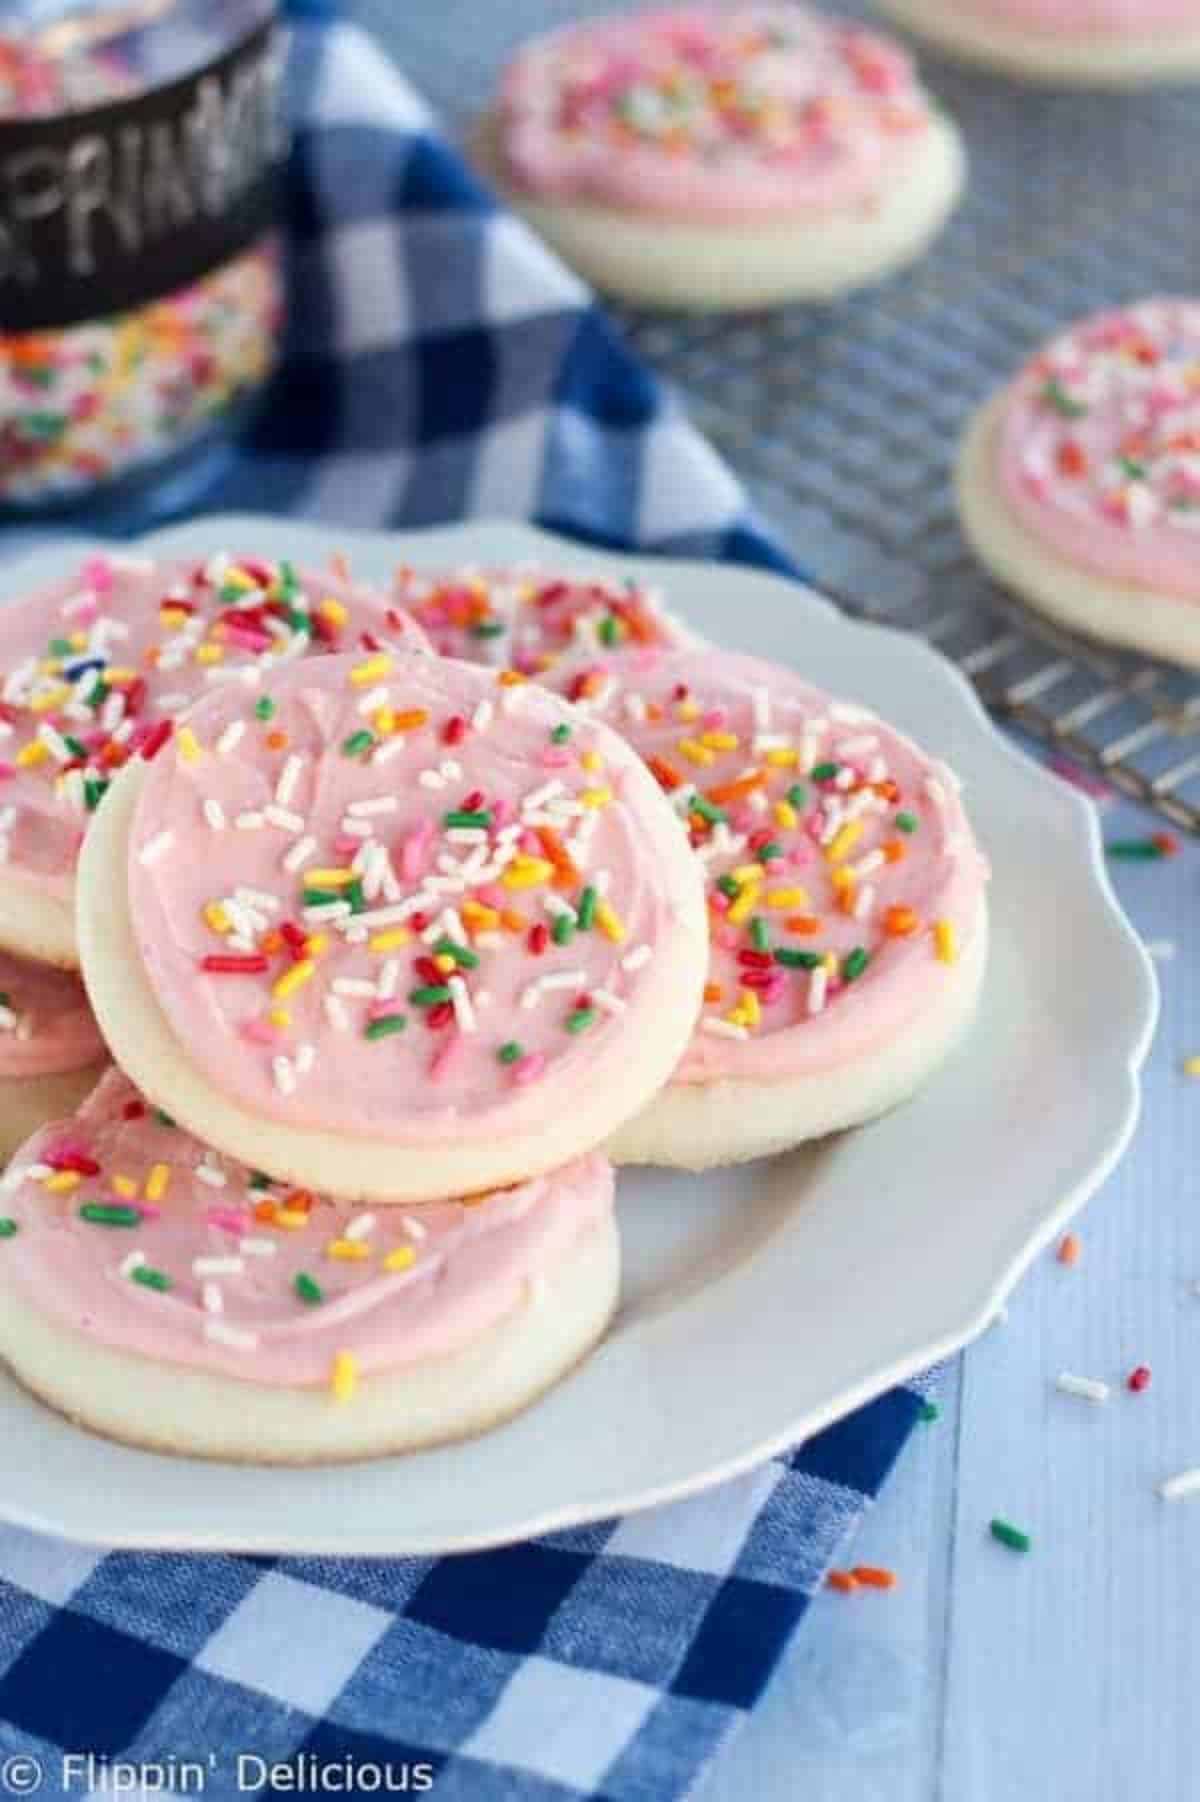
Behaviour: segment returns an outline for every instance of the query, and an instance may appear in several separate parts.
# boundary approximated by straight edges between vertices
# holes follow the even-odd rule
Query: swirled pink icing
[[[0,859],[7,874],[63,899],[69,897],[83,832],[115,769],[156,734],[170,731],[175,717],[200,695],[248,670],[270,670],[309,650],[347,650],[363,644],[429,649],[421,629],[384,598],[334,572],[296,572],[291,566],[253,557],[220,556],[165,563],[113,553],[92,556],[71,578],[0,608]]]
[[[1194,0],[951,0],[956,11],[1026,33],[1042,34],[1048,37],[1078,34],[1143,40],[1156,32],[1181,31],[1200,31]]]
[[[1200,599],[1200,300],[1156,299],[1087,319],[1062,334],[1034,357],[1005,393],[995,439],[999,482],[1006,504],[1023,526],[1070,562],[1103,577],[1188,599]]]
[[[536,680],[568,660],[649,646],[680,648],[695,639],[666,609],[660,592],[635,581],[533,568],[493,569],[468,568],[439,575],[402,565],[395,574],[394,600],[423,627],[438,654],[495,667],[512,667]]]
[[[679,993],[679,960],[657,957],[693,940],[700,889],[684,836],[634,752],[604,726],[583,722],[556,697],[517,676],[442,659],[372,656],[312,660],[206,697],[150,769],[133,817],[129,870],[132,923],[148,979],[193,1062],[219,1091],[278,1121],[413,1144],[534,1130],[589,1085],[603,1085],[624,1067],[643,1029],[664,1008],[695,1007],[697,995]]]
[[[18,1078],[63,1073],[86,1067],[104,1056],[104,1045],[80,980],[75,976],[47,965],[36,964],[0,950],[0,1078]]]
[[[597,1154],[519,1186],[459,1201],[372,1213],[280,1186],[209,1150],[149,1108],[115,1070],[106,1077],[75,1118],[42,1128],[18,1153],[0,1187],[0,1287],[87,1339],[149,1360],[198,1368],[264,1386],[296,1388],[328,1384],[335,1360],[348,1354],[363,1374],[408,1366],[456,1352],[553,1279],[556,1267],[587,1230],[612,1214],[612,1168]]]
[[[563,678],[590,717],[603,717],[629,738],[687,823],[695,855],[705,868],[710,918],[710,968],[703,1015],[674,1080],[694,1084],[725,1077],[771,1080],[832,1071],[903,1032],[937,993],[953,963],[982,926],[981,900],[988,869],[975,843],[951,772],[863,708],[833,700],[787,669],[746,656],[710,650],[616,658]]]
[[[874,32],[777,0],[773,3],[659,10],[570,26],[528,43],[512,61],[503,82],[498,119],[499,150],[505,174],[518,189],[537,198],[591,201],[627,210],[673,217],[732,221],[807,213],[824,214],[867,205],[904,176],[911,148],[930,125],[931,110],[909,58],[898,45]]]

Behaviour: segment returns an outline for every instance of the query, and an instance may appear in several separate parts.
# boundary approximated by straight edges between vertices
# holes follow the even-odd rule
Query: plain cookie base
[[[1010,29],[980,19],[965,19],[954,9],[954,0],[874,0],[879,11],[943,51],[1003,73],[1042,83],[1121,87],[1200,77],[1200,29],[1108,38],[1042,34]]]
[[[822,217],[805,214],[757,225],[686,221],[616,210],[587,202],[542,202],[512,188],[503,176],[495,145],[495,122],[485,122],[476,139],[476,159],[507,201],[574,269],[598,289],[645,307],[697,311],[746,311],[795,301],[828,299],[880,280],[916,260],[944,225],[965,187],[966,157],[961,138],[950,122],[937,116],[903,179],[894,183],[873,210]]]
[[[775,1083],[725,1078],[702,1084],[672,1084],[635,1120],[622,1129],[604,1149],[614,1163],[670,1166],[695,1172],[781,1153],[798,1145],[865,1122],[910,1099],[952,1051],[973,1019],[986,965],[988,926],[984,907],[964,953],[921,1016],[900,1037],[847,1066],[823,1076],[785,1079]]]
[[[0,868],[0,948],[31,961],[45,963],[67,970],[77,970],[79,966],[73,897],[65,901],[39,890],[30,882],[15,878]]]
[[[122,768],[93,819],[80,861],[78,927],[84,979],[92,1009],[114,1059],[141,1091],[207,1144],[274,1178],[340,1198],[386,1204],[453,1198],[545,1174],[600,1146],[659,1089],[683,1054],[698,1007],[703,978],[706,935],[702,895],[697,889],[695,922],[681,922],[674,945],[659,947],[653,966],[662,1006],[643,1009],[646,1023],[636,1049],[622,1063],[621,1081],[589,1084],[576,1095],[573,1105],[529,1131],[472,1140],[449,1137],[438,1144],[366,1137],[284,1124],[258,1114],[216,1089],[189,1059],[152,990],[137,948],[129,909],[127,876],[131,822],[148,765],[134,760]]]
[[[973,550],[997,581],[1058,623],[1085,635],[1200,669],[1200,602],[1125,583],[1109,581],[1068,561],[1014,518],[997,483],[997,437],[1005,402],[1003,393],[989,401],[970,422],[959,453],[956,482],[960,522]]]
[[[545,1296],[529,1297],[464,1348],[441,1359],[364,1377],[350,1402],[339,1402],[326,1390],[268,1387],[175,1364],[152,1362],[66,1328],[0,1285],[0,1356],[30,1393],[79,1425],[123,1444],[177,1455],[263,1465],[309,1465],[387,1456],[466,1438],[489,1430],[526,1409],[592,1351],[611,1320],[618,1296],[620,1255],[616,1223],[612,1214],[586,1230],[556,1269],[547,1272]]]
[[[0,1076],[0,1163],[6,1162],[23,1143],[48,1122],[72,1117],[84,1099],[93,1090],[108,1066],[107,1057],[79,1069],[20,1078]]]

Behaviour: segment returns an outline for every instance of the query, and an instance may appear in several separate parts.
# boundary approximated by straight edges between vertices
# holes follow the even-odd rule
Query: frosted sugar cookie
[[[472,569],[437,575],[405,566],[395,573],[394,600],[423,627],[438,654],[498,667],[511,667],[537,680],[566,661],[658,648],[683,648],[700,640],[667,610],[657,589],[634,582],[576,572],[517,568],[484,570]]]
[[[1031,80],[1111,86],[1131,86],[1157,80],[1174,81],[1200,75],[1200,23],[1193,0],[877,0],[881,10],[943,50]]]
[[[888,274],[917,258],[944,223],[963,187],[965,160],[958,132],[934,109],[901,48],[864,28],[778,0],[773,4],[681,7],[570,25],[526,45],[508,67],[495,108],[480,133],[480,157],[506,197],[571,264],[601,289],[650,306],[732,310],[835,295]]]
[[[341,1195],[395,1201],[451,1196],[551,1169],[600,1144],[659,1088],[684,1048],[698,1011],[707,954],[703,886],[678,819],[626,742],[513,672],[487,672],[453,660],[381,655],[310,660],[222,687],[191,710],[172,742],[125,765],[95,819],[82,858],[78,930],[88,992],[116,1060],[145,1091],[208,1143],[283,1178]]]
[[[517,1187],[379,1216],[281,1185],[213,1153],[156,1112],[114,1071],[76,1115],[42,1130],[25,1146],[0,1187],[0,1354],[30,1391],[87,1427],[120,1441],[166,1451],[259,1463],[312,1463],[396,1452],[481,1432],[525,1407],[591,1349],[609,1321],[616,1299],[619,1259],[611,1167],[596,1153]]]
[[[397,645],[428,649],[420,629],[383,598],[330,572],[299,572],[287,563],[225,555],[166,564],[114,553],[94,556],[55,587],[0,607],[0,944],[20,955],[69,967],[77,965],[74,924],[74,875],[83,834],[114,773],[125,760],[169,737],[175,717],[202,693],[256,671],[263,673],[308,652]]]
[[[6,1159],[41,1124],[73,1110],[95,1086],[109,1061],[79,978],[49,966],[34,964],[0,950],[0,1160]]]
[[[1200,668],[1200,300],[1156,299],[1090,318],[1058,336],[974,417],[966,434],[958,467],[958,500],[963,527],[975,551],[999,580],[1056,621],[1097,637]]]
[[[870,1118],[910,1096],[948,1054],[972,1016],[986,953],[985,867],[950,772],[866,710],[830,699],[786,668],[712,649],[596,670],[578,685],[582,707],[618,727],[638,750],[686,825],[707,883],[712,953],[702,1018],[669,1086],[609,1143],[616,1160],[702,1167],[764,1155]]]

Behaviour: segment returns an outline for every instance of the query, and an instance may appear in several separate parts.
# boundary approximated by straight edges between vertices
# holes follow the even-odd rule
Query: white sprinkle
[[[931,776],[925,779],[924,788],[926,796],[939,808],[945,805],[946,796],[944,787],[937,779]]]
[[[217,754],[223,756],[230,754],[236,747],[245,733],[246,727],[244,722],[240,720],[235,720],[224,730],[218,739],[216,745]]]
[[[476,1020],[474,1011],[465,981],[460,975],[451,975],[448,981],[456,1022],[461,1032],[468,1034],[476,1032]]]
[[[309,857],[316,847],[316,839],[310,836],[306,836],[296,842],[286,854],[282,860],[283,868],[290,873],[294,873]]]
[[[275,803],[270,803],[263,809],[263,817],[265,822],[287,832],[294,834],[303,832],[305,824],[303,817]]]
[[[252,1351],[258,1349],[259,1341],[257,1334],[230,1326],[219,1318],[210,1316],[204,1322],[204,1335],[206,1339],[236,1350]]]
[[[560,779],[552,779],[525,797],[521,807],[524,813],[544,807],[546,803],[564,792],[564,785]]]
[[[214,1165],[207,1163],[201,1163],[195,1167],[194,1173],[197,1179],[212,1187],[221,1188],[228,1186],[228,1179],[225,1173]]]
[[[1056,1388],[1062,1393],[1087,1400],[1092,1403],[1101,1404],[1108,1401],[1110,1393],[1110,1385],[1098,1380],[1063,1372],[1056,1379]]]
[[[616,1015],[626,1012],[626,1002],[605,987],[598,987],[588,991],[593,1003],[603,1011]]]
[[[224,810],[219,801],[212,797],[206,797],[203,804],[203,811],[206,822],[212,830],[217,831],[225,829],[227,822]]]
[[[295,1069],[298,1075],[307,1075],[315,1065],[316,1057],[316,1047],[310,1042],[305,1042],[298,1046],[295,1058]]]
[[[268,912],[277,912],[281,906],[277,896],[270,892],[256,889],[240,884],[234,891],[235,900],[242,905],[253,908],[264,909]]]
[[[329,923],[352,919],[353,911],[350,901],[338,901],[317,903],[302,909],[304,921],[314,923]]]
[[[445,786],[445,782],[439,773],[431,768],[420,772],[418,776],[418,782],[421,787],[431,790],[442,790]]]
[[[277,1244],[270,1239],[253,1237],[244,1237],[239,1242],[239,1249],[243,1256],[273,1257],[277,1255]]]
[[[861,734],[847,738],[836,745],[835,750],[837,757],[855,757],[874,751],[880,742],[875,734]]]
[[[750,1035],[746,1028],[718,1017],[706,1016],[701,1021],[701,1028],[713,1036],[745,1041]]]
[[[810,976],[807,1007],[810,1015],[819,1014],[824,1008],[827,996],[828,974],[827,967],[823,963],[812,970]]]
[[[325,996],[323,1005],[326,1018],[336,1032],[345,1032],[349,1030],[350,1022],[349,1014],[339,997],[331,993]]]
[[[278,1092],[284,1095],[291,1095],[296,1087],[296,1075],[291,1060],[281,1054],[272,1059],[272,1068],[275,1085]]]
[[[380,685],[373,688],[361,697],[357,705],[358,714],[365,715],[373,713],[387,706],[388,698],[388,691],[386,686]]]
[[[396,995],[400,974],[400,963],[398,959],[388,957],[382,966],[376,987],[376,994],[380,1000],[390,1000]]]
[[[587,985],[587,972],[580,969],[552,972],[538,979],[541,989],[548,992],[576,988],[584,989]]]
[[[377,998],[377,985],[368,979],[340,978],[334,980],[331,986],[334,995],[373,999]]]
[[[1163,1500],[1173,1502],[1200,1493],[1200,1467],[1194,1467],[1170,1478],[1159,1485],[1159,1493]]]
[[[1173,940],[1155,940],[1146,942],[1145,948],[1149,956],[1156,961],[1168,962],[1174,959],[1178,948]]]
[[[866,883],[857,893],[853,905],[853,916],[856,920],[863,921],[869,918],[874,906],[876,893],[874,886]]]
[[[234,1276],[244,1273],[244,1264],[241,1256],[207,1256],[194,1259],[191,1267],[193,1275],[198,1279]]]
[[[835,702],[829,706],[829,718],[841,724],[863,724],[872,720],[873,716],[869,710],[859,705]]]
[[[401,1217],[401,1224],[406,1234],[417,1243],[425,1240],[428,1234],[428,1228],[421,1222],[411,1215]]]
[[[471,723],[476,731],[482,733],[487,731],[494,719],[494,705],[490,699],[484,698],[477,705],[472,716]]]
[[[128,1254],[119,1267],[121,1277],[131,1278],[135,1270],[144,1267],[146,1263],[145,1253],[140,1250],[136,1250]]]
[[[377,797],[360,800],[349,803],[347,811],[351,816],[372,816],[394,812],[399,806],[398,798],[392,795],[382,795]]]
[[[144,866],[154,864],[173,844],[173,832],[164,829],[144,844],[139,854],[139,862]]]
[[[542,1307],[548,1295],[548,1287],[545,1277],[539,1273],[530,1277],[527,1282],[527,1291],[530,1305],[534,1307]]]
[[[37,736],[59,762],[64,763],[70,762],[73,754],[60,733],[47,721],[43,721],[38,727]]]
[[[372,767],[385,765],[401,755],[406,750],[406,742],[403,734],[396,734],[377,746],[373,752],[370,759]]]
[[[643,944],[635,947],[621,959],[621,968],[628,973],[635,973],[644,967],[650,960],[653,954],[651,946]]]
[[[365,1213],[356,1217],[347,1224],[342,1235],[345,1239],[353,1242],[361,1240],[369,1236],[373,1231],[376,1225],[376,1215],[372,1213]]]
[[[304,768],[305,759],[296,753],[288,755],[276,784],[275,801],[280,807],[288,807],[293,797],[295,789]]]
[[[754,723],[757,731],[761,733],[766,731],[770,723],[770,698],[768,689],[764,686],[756,686],[752,691],[751,698]]]
[[[237,815],[234,822],[237,829],[249,831],[261,829],[265,823],[265,815],[262,811],[247,810]]]
[[[202,1285],[202,1305],[206,1313],[210,1315],[218,1315],[222,1313],[224,1305],[222,1291],[215,1282],[207,1282]]]

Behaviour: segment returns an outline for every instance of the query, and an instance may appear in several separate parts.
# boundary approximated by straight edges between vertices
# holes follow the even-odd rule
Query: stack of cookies
[[[969,1016],[984,966],[984,871],[950,773],[862,710],[831,701],[786,670],[700,646],[643,588],[542,571],[400,572],[391,596],[245,555],[171,567],[104,558],[52,593],[5,609],[0,637],[11,752],[0,934],[15,949],[78,962],[114,1068],[71,1116],[41,1127],[12,1161],[0,1200],[0,1350],[31,1391],[96,1430],[139,1445],[214,1457],[296,1463],[388,1453],[477,1432],[511,1415],[565,1373],[603,1334],[618,1299],[619,1255],[611,1160],[703,1166],[767,1154],[868,1117],[906,1097],[948,1051]]]

